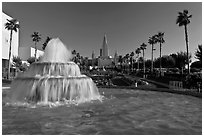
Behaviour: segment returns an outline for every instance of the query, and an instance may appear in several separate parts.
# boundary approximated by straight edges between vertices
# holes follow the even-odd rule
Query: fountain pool
[[[129,135],[202,135],[202,99],[196,97],[178,94],[167,93],[161,92],[140,90],[120,89],[113,89],[99,88],[100,94],[104,95],[103,101],[95,100],[77,105],[69,104],[65,104],[51,107],[32,104],[34,105],[7,105],[3,103],[2,110],[2,135],[15,134],[13,135],[21,134],[32,135],[30,134],[45,135],[50,135],[48,134],[58,135],[62,134],[71,135],[79,134],[86,135]],[[8,89],[3,92],[3,102],[10,90]]]

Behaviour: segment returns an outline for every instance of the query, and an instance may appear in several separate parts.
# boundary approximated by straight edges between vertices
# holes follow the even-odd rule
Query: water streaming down
[[[9,102],[16,103],[24,103],[22,102],[31,103],[29,102],[35,103],[39,103],[48,104],[51,102],[60,102],[67,101],[77,103],[77,104],[91,101],[92,100],[101,100],[101,96],[98,91],[98,89],[92,79],[86,76],[81,74],[80,70],[78,65],[71,61],[72,55],[70,50],[68,50],[66,46],[61,42],[59,38],[54,39],[50,40],[40,61],[32,64],[28,70],[18,75],[16,79],[12,82],[10,95],[9,96]]]

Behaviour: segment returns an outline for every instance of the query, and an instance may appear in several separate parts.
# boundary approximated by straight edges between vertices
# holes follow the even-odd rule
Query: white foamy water
[[[81,103],[88,102],[92,100],[101,100],[101,97],[95,84],[92,79],[86,76],[81,74],[80,70],[78,65],[71,61],[70,60],[72,56],[71,51],[67,49],[67,47],[61,42],[59,38],[57,38],[50,41],[45,49],[45,53],[39,62],[33,63],[28,70],[21,74],[19,74],[17,78],[12,82],[10,95],[8,97],[8,102],[21,104],[28,103],[35,103],[50,104],[50,102],[59,102],[64,100],[69,100],[69,102],[76,102],[76,104]]]
[[[51,62],[66,63],[71,60],[72,56],[71,52],[72,51],[68,50],[67,46],[63,44],[59,38],[55,38],[57,39],[53,39],[49,41],[45,49],[44,54],[40,61],[41,62]]]

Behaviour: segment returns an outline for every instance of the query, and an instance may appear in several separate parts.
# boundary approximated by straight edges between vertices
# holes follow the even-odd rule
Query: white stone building
[[[23,61],[27,61],[28,58],[33,57],[34,57],[35,53],[35,48],[27,46],[28,47],[19,47],[19,56]],[[38,49],[37,50],[36,58],[38,58],[44,54],[44,52]]]
[[[5,28],[5,24],[8,22],[7,19],[9,20],[13,19],[12,17],[2,12],[2,47],[1,45],[2,49],[2,78],[6,78],[7,74],[8,67],[9,61],[9,56],[10,40],[10,35],[11,31],[6,29]],[[12,60],[13,56],[18,56],[19,40],[19,29],[17,29],[17,32],[13,31],[11,45],[11,56],[10,63],[12,63]],[[15,67],[14,69],[11,65],[11,76],[12,78],[15,74]],[[17,22],[18,24],[20,23],[18,22]]]
[[[2,12],[2,68],[7,68],[8,66],[9,53],[10,39],[10,31],[6,29],[5,28],[5,23],[9,22],[7,20],[7,19],[10,20],[13,18],[11,17],[6,14]],[[16,33],[14,30],[12,35],[11,52],[11,60],[10,60],[12,63],[12,57],[14,56],[18,56],[19,42],[19,31],[18,29]]]

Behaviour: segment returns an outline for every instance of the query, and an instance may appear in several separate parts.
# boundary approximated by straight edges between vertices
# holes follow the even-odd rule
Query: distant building
[[[91,57],[92,58],[88,59],[88,63],[85,65],[91,66],[96,68],[99,67],[97,68],[101,68],[108,67],[106,68],[114,67],[116,64],[116,67],[119,63],[118,60],[119,62],[119,57],[117,51],[115,51],[114,57],[109,56],[109,52],[107,38],[106,34],[105,34],[103,39],[102,46],[100,49],[99,54],[99,56],[97,57],[95,57],[95,53],[96,52],[92,51]]]
[[[27,46],[29,47],[19,47],[19,57],[24,61],[26,61],[28,58],[33,57],[34,57],[35,53],[35,48],[31,47]],[[38,49],[37,50],[36,58],[38,58],[44,54],[44,52]]]
[[[98,67],[112,66],[113,59],[109,56],[108,50],[108,46],[106,34],[104,36],[102,47],[100,50],[100,55],[98,59]]]

